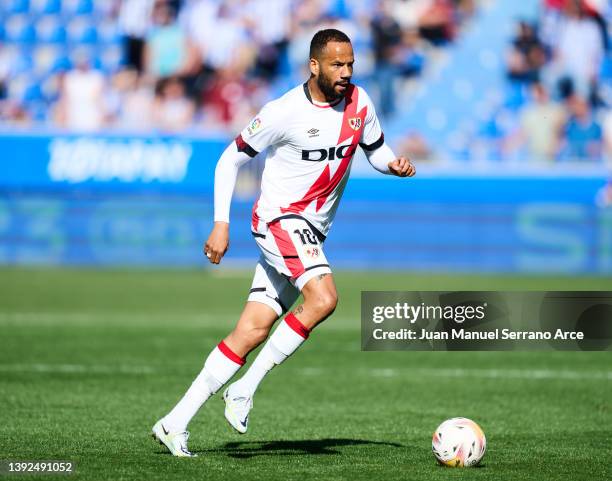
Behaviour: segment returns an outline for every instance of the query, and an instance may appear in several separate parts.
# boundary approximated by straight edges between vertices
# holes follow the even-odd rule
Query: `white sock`
[[[245,392],[252,396],[267,373],[276,365],[280,364],[288,357],[295,352],[302,343],[308,338],[309,330],[290,312],[279,325],[263,347],[254,361],[242,378],[235,382],[231,387],[232,391],[240,393]]]
[[[163,419],[163,425],[171,432],[184,432],[188,424],[208,398],[217,392],[224,384],[228,382],[244,363],[245,361],[229,349],[223,340],[209,355],[205,362],[204,366],[185,394],[172,410]]]

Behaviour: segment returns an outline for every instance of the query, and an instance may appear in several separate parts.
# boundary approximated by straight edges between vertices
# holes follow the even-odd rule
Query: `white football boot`
[[[232,385],[223,392],[223,399],[225,402],[225,418],[233,428],[241,434],[246,433],[248,426],[248,419],[249,413],[253,406],[252,396],[242,393],[232,392]]]
[[[161,419],[152,427],[152,435],[153,439],[166,446],[172,455],[179,457],[196,457],[197,455],[189,451],[187,447],[187,443],[189,436],[189,432],[177,432],[173,433],[168,431],[162,423]]]

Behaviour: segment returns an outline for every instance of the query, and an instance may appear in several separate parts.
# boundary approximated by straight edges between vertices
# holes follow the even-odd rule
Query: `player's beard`
[[[330,78],[321,73],[319,75],[316,79],[317,85],[325,97],[327,101],[332,102],[341,98],[345,95],[345,92],[338,93],[335,89],[335,84]]]

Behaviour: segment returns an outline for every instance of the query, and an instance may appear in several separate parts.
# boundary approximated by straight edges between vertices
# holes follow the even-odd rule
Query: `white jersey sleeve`
[[[370,98],[364,90],[362,90],[362,95],[364,95],[367,107],[367,114],[365,118],[365,123],[359,144],[364,151],[369,152],[376,150],[384,144],[384,135],[381,128],[379,120],[376,113],[375,107]]]
[[[236,146],[233,142],[226,149],[220,158],[215,169],[214,190],[214,222],[219,221],[229,223],[231,201],[239,169],[245,163],[251,159],[246,153],[238,151]]]
[[[239,150],[244,152],[253,157],[270,146],[278,143],[283,140],[286,129],[283,122],[283,114],[278,107],[278,102],[273,101],[265,105],[262,109],[236,138],[236,143]]]

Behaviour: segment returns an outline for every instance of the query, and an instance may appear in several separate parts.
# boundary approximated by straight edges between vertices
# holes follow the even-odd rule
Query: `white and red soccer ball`
[[[482,459],[486,450],[486,439],[483,431],[478,424],[468,418],[457,417],[445,421],[437,428],[433,434],[432,443],[432,450],[434,455],[439,463],[451,467],[467,467],[477,465]]]

